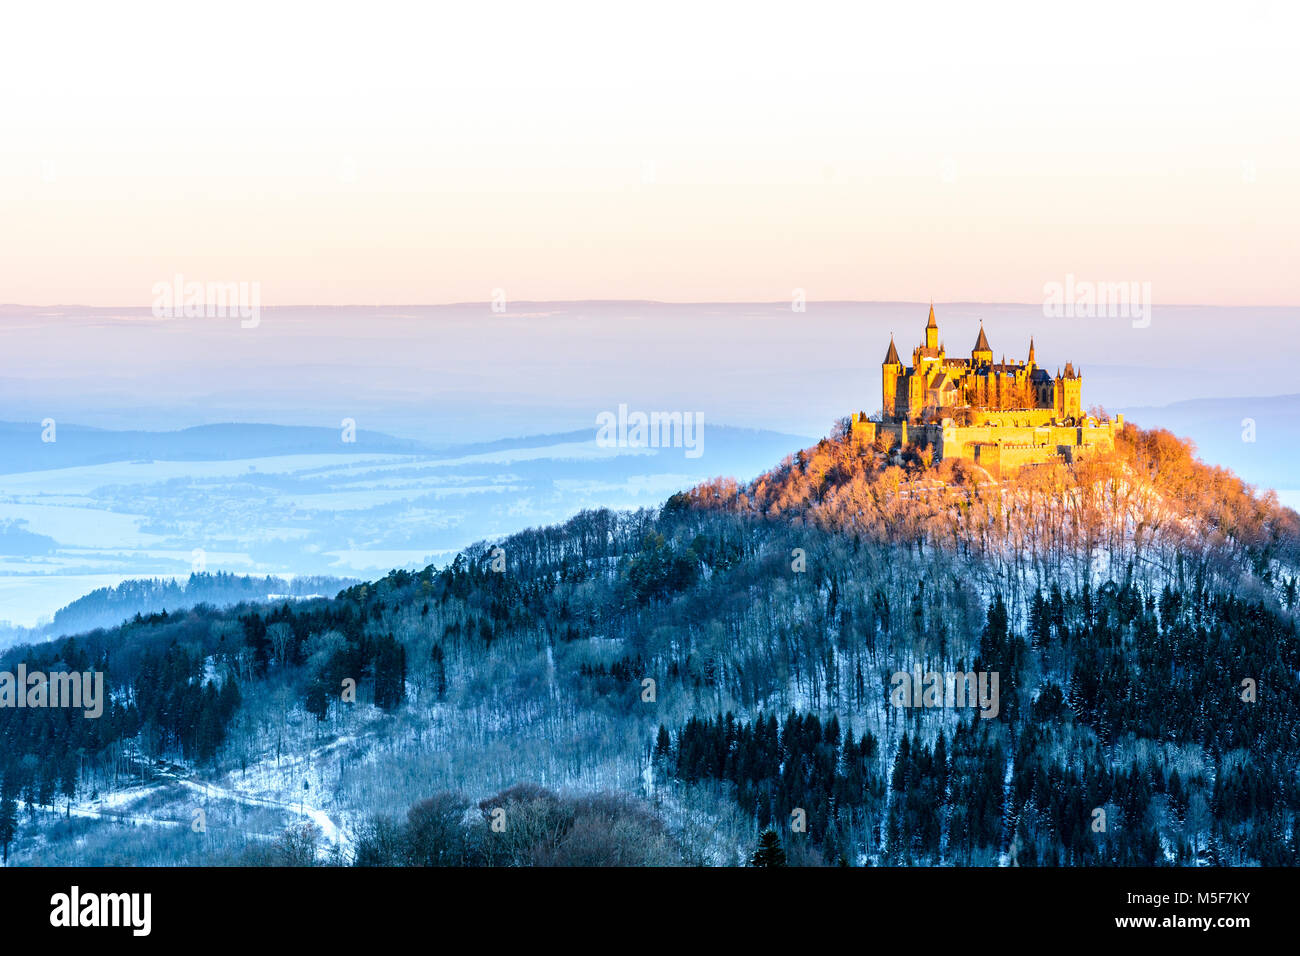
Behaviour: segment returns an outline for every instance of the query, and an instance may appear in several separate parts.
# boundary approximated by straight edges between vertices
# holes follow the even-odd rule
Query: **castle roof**
[[[973,351],[986,351],[991,352],[991,348],[987,339],[981,322],[978,339],[974,347]]]
[[[892,333],[888,351],[883,364],[901,364]]]
[[[934,312],[933,304],[931,302],[928,321],[926,328],[929,329],[937,329],[937,325]]]

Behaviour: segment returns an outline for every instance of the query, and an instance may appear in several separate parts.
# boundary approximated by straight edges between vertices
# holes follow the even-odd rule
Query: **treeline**
[[[657,765],[684,782],[715,781],[729,783],[734,800],[754,817],[759,826],[808,835],[809,851],[831,861],[855,860],[866,844],[879,841],[879,816],[884,805],[885,783],[878,741],[869,733],[856,738],[850,729],[842,732],[836,715],[823,724],[816,714],[800,715],[791,711],[780,728],[773,714],[751,722],[739,721],[730,713],[712,718],[690,718],[675,735],[661,724],[654,753]]]
[[[405,699],[406,649],[391,633],[377,633],[371,619],[378,617],[377,608],[368,612],[356,604],[353,592],[343,592],[337,601],[292,605],[287,602],[267,611],[242,615],[232,636],[233,649],[223,653],[227,662],[252,678],[264,678],[274,669],[278,680],[297,685],[304,708],[323,721],[332,706],[363,699],[356,693],[368,685],[373,703],[386,710],[396,709]]]
[[[26,674],[68,672],[103,676],[102,714],[87,718],[88,700],[83,696],[84,707],[0,707],[0,792],[8,800],[25,802],[30,811],[39,806],[52,806],[57,795],[71,801],[84,777],[92,778],[107,762],[130,773],[122,743],[139,742],[141,752],[162,753],[173,751],[190,760],[208,760],[216,753],[242,697],[233,676],[221,684],[204,678],[204,656],[175,644],[162,651],[146,650],[128,673],[102,651],[95,657],[75,638],[5,658],[4,670],[15,674],[18,664],[25,665]]]
[[[205,678],[205,659],[202,654],[174,644],[161,653],[151,653],[142,660],[133,677],[131,702],[126,711],[129,719],[123,728],[123,736],[132,737],[142,728],[149,737],[144,750],[154,753],[177,749],[183,759],[205,761],[212,760],[225,738],[227,727],[243,700],[236,678],[228,669],[221,683]]]
[[[223,572],[193,572],[185,579],[159,578],[131,579],[114,586],[95,589],[56,611],[50,623],[28,628],[0,625],[0,639],[6,643],[31,642],[111,627],[133,618],[147,618],[163,612],[174,614],[203,605],[224,609],[241,603],[260,603],[288,597],[333,596],[356,581],[349,579],[321,576],[286,578],[274,576],[259,577]]]
[[[640,800],[623,793],[562,795],[536,785],[517,785],[477,803],[471,811],[471,801],[459,793],[445,792],[412,805],[403,821],[378,815],[362,827],[357,837],[355,866],[460,866],[483,867],[516,866],[665,866],[683,863],[683,853],[657,815]]]
[[[344,700],[371,700],[383,709],[395,709],[405,700],[406,651],[391,634],[377,634],[368,629],[361,610],[351,601],[318,600],[274,606],[240,605],[224,613],[205,605],[185,612],[140,615],[114,628],[42,644],[22,646],[0,654],[0,670],[14,675],[21,663],[29,673],[74,672],[103,676],[103,715],[86,718],[83,707],[0,708],[0,789],[30,808],[51,805],[56,794],[71,799],[83,784],[93,789],[148,772],[144,761],[153,756],[204,764],[216,758],[247,692],[262,693],[268,685],[296,687],[301,704],[320,719]]]

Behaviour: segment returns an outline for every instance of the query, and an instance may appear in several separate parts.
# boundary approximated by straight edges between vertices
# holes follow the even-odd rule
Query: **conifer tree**
[[[768,828],[760,837],[758,848],[751,858],[750,865],[756,867],[785,867],[787,864],[785,852],[780,842],[779,836],[775,830]]]
[[[667,758],[671,751],[671,737],[665,725],[661,724],[658,731],[657,739],[655,749],[655,758]]]
[[[17,806],[16,795],[7,774],[3,785],[0,789],[0,851],[2,851],[2,862],[7,866],[8,850],[17,832]]]

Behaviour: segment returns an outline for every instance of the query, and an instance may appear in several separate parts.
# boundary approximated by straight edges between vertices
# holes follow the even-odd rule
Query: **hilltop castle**
[[[932,305],[922,344],[913,349],[911,366],[903,367],[892,335],[882,367],[882,411],[878,422],[859,412],[852,417],[851,432],[854,441],[868,445],[884,435],[900,446],[932,447],[936,460],[957,457],[975,461],[995,477],[1011,474],[1027,465],[1074,462],[1090,452],[1112,449],[1123,418],[1097,420],[1082,413],[1080,372],[1070,362],[1054,376],[1037,365],[1034,342],[1030,340],[1027,361],[996,363],[982,324],[970,358],[949,358],[940,339]]]

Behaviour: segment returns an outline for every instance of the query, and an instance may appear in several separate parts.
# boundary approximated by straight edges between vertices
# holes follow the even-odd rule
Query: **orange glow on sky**
[[[1216,8],[1081,4],[1073,11],[1037,4],[870,10],[853,4],[763,6],[552,4],[371,5],[345,17],[237,3],[182,10],[168,3],[78,8],[75,34],[61,28],[66,10],[25,4],[7,33],[50,41],[15,44],[0,62],[0,263],[0,303],[149,305],[152,285],[179,273],[199,281],[259,282],[264,305],[486,301],[500,288],[510,300],[644,298],[671,301],[784,301],[800,288],[808,300],[1041,301],[1044,284],[1065,278],[1150,282],[1157,303],[1300,304],[1300,86],[1294,74],[1300,28],[1295,5],[1263,2]]]

